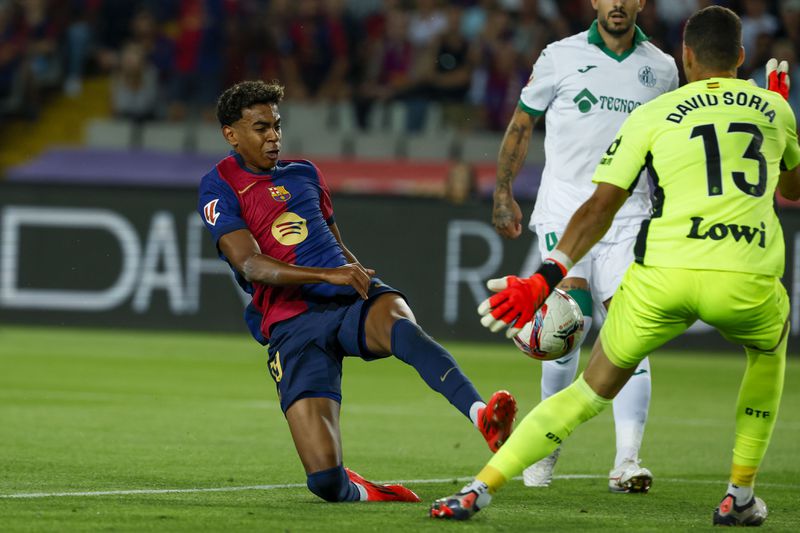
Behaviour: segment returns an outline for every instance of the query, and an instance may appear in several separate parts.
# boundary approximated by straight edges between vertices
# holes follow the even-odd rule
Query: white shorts
[[[565,277],[582,278],[588,281],[593,300],[597,303],[604,302],[612,297],[620,283],[624,274],[634,259],[633,249],[639,230],[640,225],[626,225],[622,226],[612,226],[599,242],[579,261],[569,271]],[[566,227],[547,224],[536,224],[535,229],[540,253],[542,258],[546,258],[555,247]]]

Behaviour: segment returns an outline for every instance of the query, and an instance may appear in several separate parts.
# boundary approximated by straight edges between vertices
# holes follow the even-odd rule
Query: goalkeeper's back
[[[654,100],[636,109],[622,127],[616,139],[602,159],[594,177],[594,182],[608,182],[624,188],[632,187],[642,165],[648,168],[656,187],[652,218],[643,223],[635,249],[636,261],[646,265],[745,272],[781,276],[784,268],[784,242],[781,227],[773,207],[773,198],[781,169],[794,168],[800,162],[795,115],[780,94],[756,87],[746,81],[730,78],[711,78],[694,82]]]

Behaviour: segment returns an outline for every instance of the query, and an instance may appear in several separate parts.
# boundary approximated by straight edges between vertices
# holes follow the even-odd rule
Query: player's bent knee
[[[367,317],[366,327],[367,343],[368,348],[376,355],[390,355],[392,351],[392,337],[394,328],[397,323],[404,320],[416,324],[416,320],[409,306],[401,296],[395,293],[387,293],[379,296],[371,305]]]
[[[386,293],[377,297],[370,307],[370,311],[374,310],[384,318],[393,321],[403,318],[416,322],[414,315],[406,301],[403,297],[396,293]]]
[[[307,486],[309,490],[317,496],[328,502],[354,501],[354,489],[342,465],[341,464],[336,467],[326,470],[311,473],[307,475]]]

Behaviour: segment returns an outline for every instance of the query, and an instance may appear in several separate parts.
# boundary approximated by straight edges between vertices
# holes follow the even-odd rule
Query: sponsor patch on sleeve
[[[205,204],[203,211],[205,220],[209,224],[214,226],[216,222],[219,217],[219,213],[215,210],[219,199],[215,199]]]

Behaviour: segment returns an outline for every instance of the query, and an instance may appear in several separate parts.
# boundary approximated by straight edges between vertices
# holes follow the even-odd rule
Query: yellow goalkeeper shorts
[[[789,311],[789,300],[785,289],[777,277],[745,273],[646,266],[634,263],[626,273],[612,300],[607,319],[600,332],[605,353],[614,364],[622,368],[635,367],[645,356],[680,334],[699,319],[714,327],[727,339],[735,343],[766,352],[772,351],[780,342]]]

